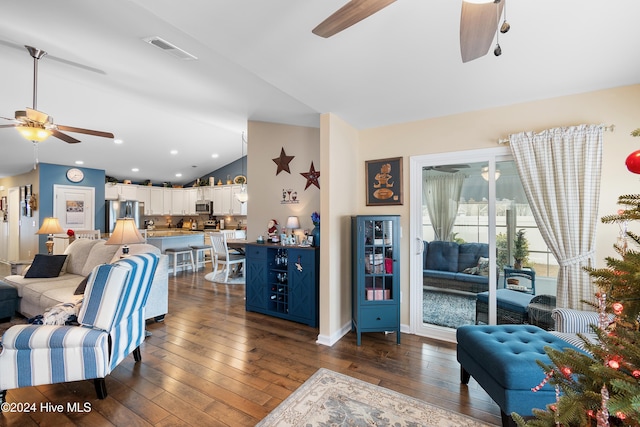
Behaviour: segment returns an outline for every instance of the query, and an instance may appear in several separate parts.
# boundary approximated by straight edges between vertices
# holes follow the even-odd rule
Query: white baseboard
[[[338,331],[330,336],[319,334],[316,341],[317,344],[328,346],[332,346],[348,333],[351,331],[352,326],[352,322],[349,321]],[[402,333],[412,334],[409,325],[401,324],[400,328]]]
[[[350,319],[346,324],[344,324],[342,328],[335,333],[329,336],[320,334],[319,333],[318,337],[315,343],[327,346],[332,346],[337,342],[344,336],[351,331],[352,323]]]

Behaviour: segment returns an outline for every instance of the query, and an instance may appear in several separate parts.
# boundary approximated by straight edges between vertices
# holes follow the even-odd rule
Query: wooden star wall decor
[[[285,152],[283,147],[282,146],[280,156],[276,158],[272,159],[277,165],[277,169],[276,174],[277,175],[282,171],[286,171],[287,173],[291,173],[290,171],[289,164],[294,158],[296,156],[287,156]]]
[[[320,176],[320,171],[316,171],[312,160],[309,172],[299,173],[307,179],[307,184],[306,182],[305,190],[312,184],[316,186],[320,190],[320,186],[318,180]]]

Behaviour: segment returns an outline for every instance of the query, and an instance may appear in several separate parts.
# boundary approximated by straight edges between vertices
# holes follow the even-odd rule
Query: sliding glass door
[[[497,290],[506,288],[531,295],[536,294],[535,284],[524,275],[517,279],[504,276],[513,270],[516,237],[519,232],[527,239],[529,254],[526,260],[525,272],[540,271],[545,277],[554,272],[553,260],[541,239],[531,213],[514,163],[507,147],[418,157],[411,158],[411,291],[411,328],[414,333],[454,342],[456,327],[466,324],[503,322],[498,318]],[[555,293],[555,280],[542,280],[547,286],[545,293]]]

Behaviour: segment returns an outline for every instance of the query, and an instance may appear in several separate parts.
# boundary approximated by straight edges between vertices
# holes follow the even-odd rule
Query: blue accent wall
[[[215,178],[215,184],[217,184],[219,180],[222,180],[222,184],[227,184],[226,180],[228,175],[229,175],[232,180],[238,175],[242,175],[242,171],[247,171],[247,158],[245,155],[244,157],[226,165],[203,176],[200,178],[203,179],[208,180],[211,175]],[[192,186],[195,182],[194,180],[185,186],[188,187]]]
[[[66,173],[70,166],[40,163],[39,168],[40,181],[39,183],[40,193],[39,198],[40,220],[52,216],[54,203],[53,199],[54,193],[54,185],[60,185],[86,187],[93,187],[95,192],[95,216],[94,221],[96,229],[104,229],[105,213],[105,170],[77,167],[83,171],[85,175],[84,179],[78,183],[70,182],[66,177]],[[39,253],[46,253],[46,248],[45,244],[47,236],[41,235],[39,238]]]

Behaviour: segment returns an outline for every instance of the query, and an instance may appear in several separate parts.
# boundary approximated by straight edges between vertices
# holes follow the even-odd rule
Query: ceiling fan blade
[[[96,136],[108,138],[114,138],[114,135],[112,133],[100,131],[86,129],[68,126],[61,125],[57,125],[58,130],[70,132],[81,133]]]
[[[331,15],[312,30],[312,33],[325,38],[330,37],[372,15],[395,1],[396,0],[350,0],[347,4]]]
[[[81,142],[81,141],[77,139],[63,133],[55,129],[52,129],[52,136],[53,136],[64,141],[68,143],[77,143]]]
[[[7,128],[16,127],[16,125],[15,124],[11,124],[9,125],[0,125],[0,128]]]
[[[497,4],[493,3],[476,4],[463,1],[462,5],[460,27],[460,46],[463,64],[483,56],[487,54],[495,36],[498,23],[498,17],[502,14],[503,2]]]

